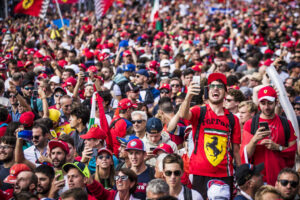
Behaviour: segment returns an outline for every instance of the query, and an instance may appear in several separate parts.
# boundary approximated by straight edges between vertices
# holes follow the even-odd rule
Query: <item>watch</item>
[[[282,151],[283,150],[283,146],[279,145],[279,151]]]

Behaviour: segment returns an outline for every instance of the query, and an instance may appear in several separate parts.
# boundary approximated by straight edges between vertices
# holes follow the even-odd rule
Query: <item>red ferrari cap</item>
[[[98,127],[94,127],[90,128],[88,132],[86,134],[82,135],[79,136],[83,139],[92,139],[90,138],[97,139],[102,139],[102,140],[106,139],[106,134],[103,130]]]
[[[263,100],[267,100],[272,102],[276,100],[277,96],[277,94],[275,90],[275,89],[270,86],[266,86],[266,87],[261,88],[258,93],[258,100],[259,102]]]

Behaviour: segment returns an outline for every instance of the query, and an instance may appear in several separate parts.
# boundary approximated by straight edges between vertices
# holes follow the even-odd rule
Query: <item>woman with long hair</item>
[[[114,184],[114,177],[115,173],[114,168],[114,164],[111,151],[105,148],[100,148],[102,149],[99,149],[97,158],[96,163],[96,169],[95,176],[95,180],[99,182],[103,185],[105,189],[110,190],[113,188]]]

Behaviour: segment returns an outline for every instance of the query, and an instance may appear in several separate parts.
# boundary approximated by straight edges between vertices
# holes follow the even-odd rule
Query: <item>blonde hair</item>
[[[253,199],[258,200],[263,200],[263,196],[268,193],[272,193],[273,194],[278,195],[278,198],[281,198],[281,195],[279,191],[274,187],[270,185],[265,185],[261,187],[257,190],[257,191],[255,195],[255,198]]]
[[[112,165],[110,166],[109,177],[109,183],[112,187],[114,184],[114,177],[115,173],[114,164],[112,156],[111,155]],[[96,164],[96,171],[94,177],[95,175],[95,180],[99,182],[99,183],[101,182],[100,171],[101,170],[99,165]],[[98,159],[97,157],[96,159]]]
[[[247,107],[247,111],[250,113],[256,112],[255,113],[259,112],[258,111],[258,108],[256,104],[251,100],[247,101],[242,101],[239,105],[238,107],[239,109],[245,106]]]

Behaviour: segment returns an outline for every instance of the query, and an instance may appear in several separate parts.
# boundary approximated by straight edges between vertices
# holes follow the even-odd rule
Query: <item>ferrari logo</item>
[[[264,90],[265,95],[268,91],[266,90]]]
[[[227,141],[227,137],[220,136],[216,135],[205,134],[204,137],[204,146],[205,154],[208,160],[214,167],[216,166],[223,160],[226,153]]]
[[[35,0],[23,0],[23,1],[22,5],[24,9],[28,9],[29,8],[33,5],[34,1]]]
[[[62,2],[66,3],[68,0],[62,0]]]

